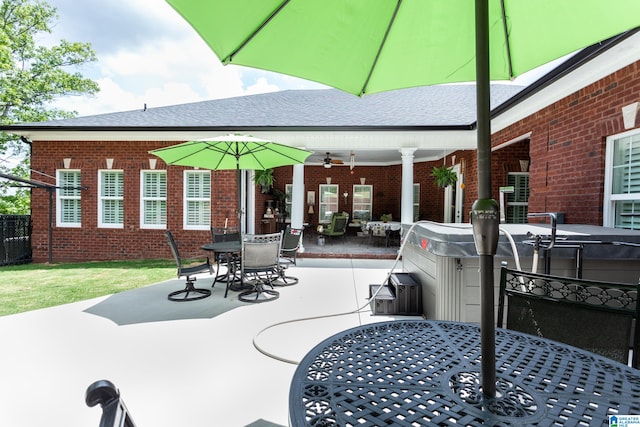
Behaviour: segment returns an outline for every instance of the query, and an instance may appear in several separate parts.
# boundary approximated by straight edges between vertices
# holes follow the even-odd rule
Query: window
[[[166,228],[166,210],[167,182],[166,171],[143,171],[141,173],[141,194],[140,225],[141,228],[151,228],[162,229]]]
[[[81,227],[81,192],[80,188],[81,182],[81,175],[79,170],[70,170],[66,169],[57,171],[57,186],[61,188],[56,189],[56,225],[59,227]]]
[[[123,171],[109,170],[101,170],[99,173],[98,191],[99,197],[98,216],[98,226],[106,228],[123,228],[123,210],[124,188]]]
[[[372,208],[372,200],[373,196],[372,185],[353,185],[353,203],[352,207],[353,211],[353,221],[361,221],[366,222],[371,220]]]
[[[418,183],[414,183],[413,186],[413,221],[415,222],[419,220],[420,218],[420,184]]]
[[[623,134],[607,138],[607,158],[605,178],[605,187],[604,226],[628,229],[640,230],[640,133],[637,129]]]
[[[528,214],[529,180],[529,172],[510,172],[507,176],[507,186],[511,186],[515,188],[513,193],[505,193],[506,199],[506,208],[505,219],[507,223],[518,224],[526,224],[528,221],[527,213]]]
[[[338,211],[338,185],[332,184],[321,184],[319,187],[319,212],[318,223],[325,223],[330,222],[332,214]]]
[[[210,227],[211,205],[210,197],[211,193],[211,178],[210,171],[185,171],[184,178],[184,228],[195,230],[208,230]]]

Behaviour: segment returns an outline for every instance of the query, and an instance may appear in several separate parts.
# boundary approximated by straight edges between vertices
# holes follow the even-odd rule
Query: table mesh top
[[[480,334],[478,325],[460,323],[417,320],[377,323],[347,330],[322,342],[306,355],[294,374],[290,394],[290,417],[294,426],[386,426],[464,425],[475,426],[537,425],[608,425],[608,415],[640,415],[640,371],[585,351],[548,340],[504,329],[496,329],[496,356],[497,396],[494,400],[484,397],[481,388]]]

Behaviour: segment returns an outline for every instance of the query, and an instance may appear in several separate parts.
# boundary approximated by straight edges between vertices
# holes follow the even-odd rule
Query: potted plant
[[[445,188],[456,183],[457,181],[457,175],[453,168],[454,167],[448,167],[445,165],[438,167],[434,167],[431,175],[435,178],[435,182],[437,186],[441,188]]]
[[[392,214],[382,214],[380,218],[382,222],[387,223],[385,222],[392,221],[392,218],[393,220]]]
[[[271,189],[275,180],[273,176],[273,169],[269,168],[264,170],[256,170],[254,174],[254,179],[253,177],[255,183],[261,186],[261,192],[266,195]]]

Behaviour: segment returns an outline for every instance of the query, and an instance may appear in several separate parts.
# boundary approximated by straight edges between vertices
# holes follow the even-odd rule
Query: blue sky
[[[148,108],[291,89],[323,88],[318,84],[287,76],[236,66],[222,66],[215,55],[188,24],[163,0],[44,0],[58,9],[59,18],[54,25],[51,37],[55,41],[62,39],[91,43],[98,56],[98,62],[79,70],[86,76],[100,84],[101,92],[93,97],[70,97],[57,101],[56,105],[67,110],[76,110],[81,116],[140,109],[146,104]],[[518,78],[514,83],[527,84],[536,73],[532,72]]]

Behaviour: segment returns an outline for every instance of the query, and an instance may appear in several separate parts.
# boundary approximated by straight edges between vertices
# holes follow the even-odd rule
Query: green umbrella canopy
[[[242,65],[279,72],[323,83],[357,95],[417,86],[475,80],[475,9],[472,0],[402,0],[232,0],[167,0],[169,4],[191,24],[223,63]],[[493,80],[510,79],[547,62],[640,25],[640,0],[485,0],[488,5],[490,76]]]
[[[224,136],[208,139],[192,141],[149,151],[170,165],[177,165],[198,167],[214,170],[249,169],[254,170],[262,170],[287,165],[304,163],[305,159],[312,153],[308,151],[293,147],[243,135],[230,134]]]

